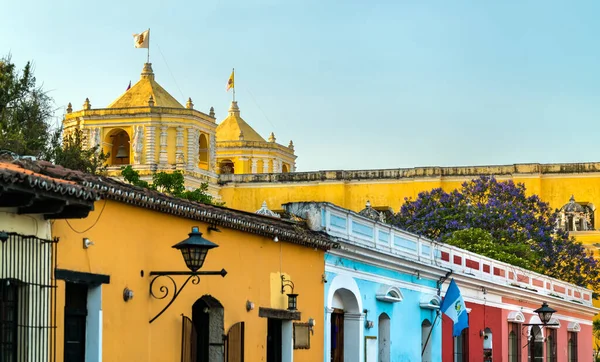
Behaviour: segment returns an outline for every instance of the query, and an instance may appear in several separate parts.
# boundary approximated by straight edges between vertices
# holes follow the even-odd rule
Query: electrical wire
[[[100,219],[100,218],[102,215],[107,203],[107,202],[106,198],[105,201],[99,214],[97,218],[93,224],[91,226],[86,229],[82,231],[78,231],[73,228],[68,219],[65,219],[65,221],[72,231],[76,232],[74,233],[82,234],[92,229],[97,224]]]

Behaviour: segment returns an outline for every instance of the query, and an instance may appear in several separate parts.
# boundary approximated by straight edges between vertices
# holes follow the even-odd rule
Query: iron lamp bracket
[[[165,307],[154,317],[148,322],[151,323],[164,313],[176,299],[191,279],[192,284],[196,285],[200,283],[200,275],[219,275],[223,277],[227,276],[227,271],[223,269],[220,271],[198,271],[194,272],[172,271],[151,271],[149,275],[153,277],[150,283],[149,291],[152,298],[160,300],[167,298],[171,294],[171,298]],[[163,284],[158,287],[158,293],[154,292],[153,288],[155,281],[162,277],[167,278],[172,285],[173,292],[171,293],[169,286]],[[171,276],[188,276],[186,280],[178,287],[177,283]]]

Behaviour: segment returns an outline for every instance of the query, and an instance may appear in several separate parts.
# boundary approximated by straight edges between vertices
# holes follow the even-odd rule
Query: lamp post
[[[542,323],[541,324],[537,323],[523,323],[521,327],[532,326],[538,326],[541,334],[541,328],[545,327],[554,326],[559,326],[559,323],[550,323],[553,315],[556,311],[548,306],[547,302],[543,302],[541,307],[532,312],[537,313],[539,318]],[[532,335],[534,341],[537,337],[536,335]],[[529,345],[529,341],[524,347]],[[534,331],[534,329],[531,330]]]
[[[150,294],[153,298],[161,300],[166,298],[170,293],[169,287],[164,285],[160,285],[158,295],[153,292],[153,286],[155,281],[161,277],[165,277],[169,279],[173,286],[173,291],[171,299],[165,307],[154,317],[148,322],[151,323],[166,311],[175,300],[190,280],[195,285],[199,284],[200,280],[200,275],[220,275],[224,278],[227,273],[225,269],[218,271],[198,271],[203,265],[208,252],[211,249],[219,246],[202,237],[202,234],[197,226],[193,226],[188,238],[173,246],[173,248],[180,250],[186,265],[191,271],[151,271],[149,276],[154,276],[150,283]],[[179,288],[172,276],[179,276],[182,275],[189,276]]]

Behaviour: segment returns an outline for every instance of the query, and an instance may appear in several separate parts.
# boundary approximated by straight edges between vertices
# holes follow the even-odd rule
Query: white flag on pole
[[[139,34],[133,34],[134,40],[134,44],[135,48],[149,48],[149,29]]]

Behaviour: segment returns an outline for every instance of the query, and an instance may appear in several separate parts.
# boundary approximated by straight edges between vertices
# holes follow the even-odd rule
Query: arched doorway
[[[378,329],[379,351],[379,362],[389,362],[391,353],[390,352],[390,317],[386,313],[382,313],[379,317],[378,324]]]
[[[421,326],[421,351],[422,359],[421,357],[422,362],[430,362],[432,361],[431,357],[432,345],[431,335],[432,325],[428,319],[423,319]]]
[[[108,166],[125,165],[130,164],[130,136],[125,130],[118,128],[112,130],[106,135],[105,142],[104,152],[109,154],[109,158],[107,161]]]
[[[544,352],[544,338],[542,330],[539,326],[536,325],[531,327],[530,332],[529,339],[528,352],[529,356],[528,362],[544,362],[543,350]]]
[[[192,320],[196,333],[196,352],[197,360],[193,362],[218,361],[223,361],[224,310],[223,307],[219,301],[210,295],[205,295],[194,303],[192,307]]]
[[[287,164],[283,164],[282,167],[282,173],[288,173],[289,171],[289,166]]]
[[[492,332],[490,328],[484,328],[483,342],[484,362],[490,362],[492,361],[493,351],[493,336]]]
[[[362,305],[361,294],[357,284],[352,277],[344,275],[338,275],[332,280],[328,290],[327,305],[328,314],[326,320],[326,337],[325,346],[326,350],[325,354],[327,362],[356,362],[363,361],[365,353],[364,348],[365,344],[363,339],[364,319],[362,311]]]
[[[223,174],[233,174],[234,172],[234,164],[231,160],[227,159],[223,160],[222,160],[219,165],[220,173]]]

